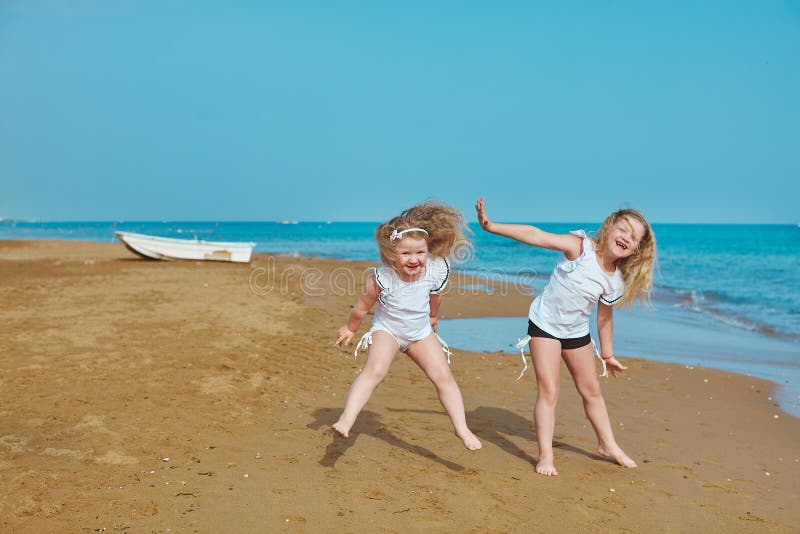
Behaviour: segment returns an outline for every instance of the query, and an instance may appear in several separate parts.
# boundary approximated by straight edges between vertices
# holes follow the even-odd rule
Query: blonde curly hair
[[[611,214],[603,223],[592,240],[597,250],[603,250],[606,244],[610,230],[618,221],[630,218],[637,220],[643,225],[645,231],[639,242],[637,250],[634,254],[616,262],[616,266],[620,269],[627,288],[619,304],[629,306],[638,299],[642,304],[648,304],[649,302],[657,256],[655,235],[649,223],[639,211],[632,209],[621,209]]]
[[[404,210],[400,215],[379,225],[375,231],[375,238],[379,246],[381,259],[385,265],[394,266],[396,261],[395,246],[398,241],[392,241],[390,237],[394,231],[400,232],[412,228],[422,228],[427,232],[412,231],[403,235],[424,239],[427,243],[429,253],[444,258],[450,257],[454,252],[461,247],[470,245],[465,233],[470,231],[462,214],[458,209],[437,201],[428,201]]]

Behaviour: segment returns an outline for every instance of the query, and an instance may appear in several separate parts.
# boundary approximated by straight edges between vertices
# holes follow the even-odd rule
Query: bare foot
[[[608,448],[601,446],[598,447],[598,452],[600,455],[615,461],[620,465],[627,468],[634,468],[638,467],[635,461],[628,456],[619,446],[615,445]]]
[[[482,444],[478,438],[471,431],[467,430],[467,431],[460,434],[456,433],[457,436],[462,440],[465,447],[469,450],[478,450],[482,448]]]
[[[349,432],[351,425],[346,425],[340,420],[332,425],[333,430],[337,433],[343,438],[349,438]]]
[[[558,472],[554,465],[553,458],[543,458],[541,456],[536,466],[536,473],[547,476],[557,476]]]

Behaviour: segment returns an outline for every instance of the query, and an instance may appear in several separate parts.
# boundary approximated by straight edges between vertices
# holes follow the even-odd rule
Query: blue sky
[[[491,215],[501,221],[597,221],[622,205],[640,208],[653,222],[800,222],[800,5],[797,1],[432,2],[244,1],[3,0],[0,4],[0,217],[45,220],[381,220],[418,201],[436,197],[465,210],[472,219],[474,198],[486,195]]]

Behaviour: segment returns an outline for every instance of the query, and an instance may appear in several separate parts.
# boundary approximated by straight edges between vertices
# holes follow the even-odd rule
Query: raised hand
[[[483,197],[480,197],[477,201],[475,207],[477,213],[478,221],[480,225],[483,229],[488,231],[491,223],[486,213],[485,208],[485,201]]]

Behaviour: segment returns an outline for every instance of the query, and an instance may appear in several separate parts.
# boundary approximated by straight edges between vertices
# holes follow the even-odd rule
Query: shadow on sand
[[[531,450],[535,450],[536,434],[532,429],[532,421],[504,408],[492,407],[480,407],[466,413],[466,417],[470,427],[483,442],[491,443],[512,456],[518,457],[535,466],[537,459],[508,438],[510,436],[519,437],[530,443]],[[349,439],[343,439],[330,429],[333,440],[326,448],[326,453],[319,463],[327,467],[333,467],[338,459],[353,445],[360,434],[367,434],[385,441],[391,445],[432,460],[454,471],[462,471],[464,467],[448,460],[443,459],[421,446],[408,443],[397,436],[384,426],[378,414],[368,411],[362,411],[356,424],[360,431],[351,431]],[[323,408],[313,412],[314,421],[306,426],[315,430],[325,427],[329,428],[337,420],[339,410]],[[580,454],[594,460],[614,462],[597,454],[564,442],[554,441],[554,448]],[[447,416],[443,411],[389,408],[388,411]]]
[[[361,434],[366,434],[383,440],[389,444],[438,463],[454,471],[464,471],[464,466],[440,457],[431,451],[421,446],[409,443],[397,436],[382,423],[378,414],[365,410],[359,414],[357,424],[359,431],[351,430],[349,438],[343,439],[329,427],[338,419],[338,410],[324,408],[316,410],[313,414],[314,421],[308,424],[307,428],[316,430],[323,427],[327,427],[333,439],[326,449],[325,456],[318,462],[325,467],[334,467],[336,462],[356,441]]]

